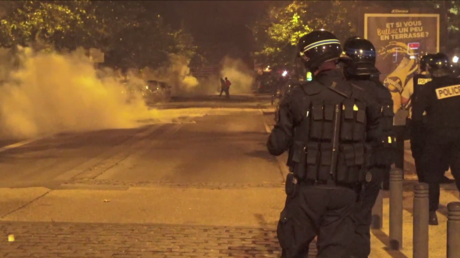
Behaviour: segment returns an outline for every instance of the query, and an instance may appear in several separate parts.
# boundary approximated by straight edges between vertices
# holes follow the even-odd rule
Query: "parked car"
[[[135,98],[136,94],[142,96],[147,104],[153,104],[161,102],[166,102],[170,101],[171,97],[171,86],[164,82],[153,80],[148,80],[144,82],[135,82],[127,80],[122,80],[120,84],[124,85],[124,89],[121,93],[127,94],[127,101],[131,101]]]
[[[149,80],[146,82],[146,86],[145,88],[146,92],[145,96],[146,102],[150,104],[154,103],[163,102],[167,102],[171,100],[171,86],[164,82],[162,82],[154,80]]]

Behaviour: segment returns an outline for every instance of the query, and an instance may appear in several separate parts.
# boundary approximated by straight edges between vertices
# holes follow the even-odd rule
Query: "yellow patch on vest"
[[[419,85],[423,85],[431,81],[433,79],[429,78],[418,78],[417,84]]]
[[[454,86],[450,86],[436,89],[437,100],[438,99],[443,99],[460,96],[460,85],[452,85]]]

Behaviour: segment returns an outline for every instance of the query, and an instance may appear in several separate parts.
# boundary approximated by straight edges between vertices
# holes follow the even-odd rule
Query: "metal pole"
[[[383,226],[383,192],[384,191],[380,190],[378,196],[374,205],[372,209],[372,217],[371,228],[374,229],[381,229]]]
[[[428,184],[424,183],[420,183],[414,186],[414,192],[413,217],[413,258],[428,258],[429,256],[429,216],[429,201],[428,196],[429,188]]]
[[[390,249],[395,250],[399,250],[402,248],[403,232],[403,177],[402,170],[398,168],[395,168],[390,171],[390,208],[389,231],[390,245]]]
[[[447,233],[447,258],[460,258],[460,202],[452,202],[448,204],[448,210]]]

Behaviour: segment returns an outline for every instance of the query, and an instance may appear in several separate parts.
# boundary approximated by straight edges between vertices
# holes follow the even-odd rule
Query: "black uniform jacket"
[[[413,101],[412,119],[414,123],[422,123],[423,114],[426,110],[426,126],[429,131],[437,131],[445,129],[460,129],[460,79],[449,76],[442,77],[435,77],[422,88]]]

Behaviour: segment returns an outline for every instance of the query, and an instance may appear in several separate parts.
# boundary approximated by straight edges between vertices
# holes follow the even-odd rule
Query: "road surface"
[[[285,156],[275,158],[268,154],[265,145],[268,130],[273,122],[273,110],[269,110],[269,97],[246,95],[233,97],[229,100],[213,96],[189,98],[179,98],[168,104],[158,105],[153,108],[176,115],[170,122],[151,123],[145,120],[136,128],[72,133],[68,132],[30,141],[6,140],[0,142],[0,257],[240,257],[279,257],[280,250],[277,242],[275,229],[284,201]],[[373,238],[373,257],[409,257],[399,252],[386,251],[385,246],[385,232],[376,232]],[[8,235],[15,240],[8,243]]]

